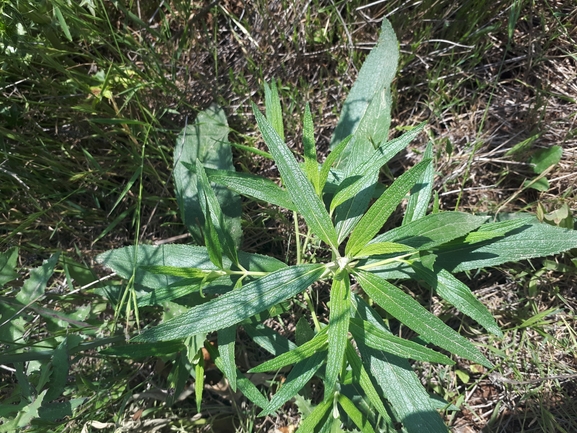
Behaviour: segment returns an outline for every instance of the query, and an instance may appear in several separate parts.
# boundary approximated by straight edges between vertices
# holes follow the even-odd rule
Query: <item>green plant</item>
[[[205,246],[171,245],[139,245],[108,251],[97,259],[129,282],[127,287],[136,306],[159,305],[184,307],[184,313],[145,329],[128,344],[114,349],[126,355],[151,348],[186,354],[177,358],[177,368],[184,376],[173,379],[177,396],[189,374],[196,378],[196,402],[201,405],[204,369],[203,347],[209,353],[234,390],[240,389],[247,398],[262,408],[261,415],[271,414],[299,393],[315,375],[323,380],[324,397],[311,408],[298,399],[305,415],[298,432],[359,428],[362,432],[381,431],[436,432],[447,430],[437,411],[448,403],[429,395],[412,369],[409,360],[454,364],[450,354],[490,368],[491,364],[474,345],[389,281],[415,279],[498,337],[502,333],[490,313],[453,273],[562,252],[577,247],[577,235],[574,231],[540,223],[536,218],[519,215],[506,221],[490,222],[487,217],[455,212],[428,212],[433,186],[432,148],[428,145],[422,161],[386,187],[378,183],[381,168],[420,134],[422,124],[398,138],[388,141],[391,99],[390,90],[398,59],[397,41],[389,23],[384,20],[379,43],[369,55],[347,100],[332,141],[332,151],[321,165],[317,161],[312,115],[306,106],[303,127],[304,162],[299,164],[285,142],[280,101],[275,86],[265,86],[266,117],[253,105],[258,127],[281,174],[283,187],[261,177],[230,171],[230,145],[226,139],[226,121],[218,108],[203,112],[191,129],[184,129],[175,153],[175,179],[183,218],[193,236],[204,239]],[[238,211],[223,211],[238,200],[227,190],[293,211],[296,235],[295,264],[289,265],[270,257],[239,251]],[[275,371],[293,364],[283,384],[269,401],[235,364],[235,336],[240,325],[254,341],[275,356],[248,372]],[[296,343],[289,340],[262,322],[287,311],[287,301],[301,294],[308,305],[314,329],[302,319],[297,326]],[[310,293],[330,286],[328,323],[320,323]],[[381,229],[408,194],[402,225],[379,235]],[[391,324],[401,323],[419,335],[411,340],[392,335]],[[217,346],[207,343],[207,336],[216,331]],[[307,225],[306,233],[301,232],[301,217]]]

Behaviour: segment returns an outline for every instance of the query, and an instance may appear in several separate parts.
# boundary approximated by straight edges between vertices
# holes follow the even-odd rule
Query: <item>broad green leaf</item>
[[[79,345],[81,338],[79,335],[67,335],[64,339],[54,350],[51,362],[51,373],[48,385],[48,391],[45,398],[49,402],[60,397],[64,391],[69,378],[69,370],[70,366],[69,353],[71,349]]]
[[[227,276],[216,278],[219,274],[215,276],[209,274],[206,278],[184,278],[166,287],[154,289],[150,292],[138,295],[137,304],[139,307],[151,305],[161,305],[166,302],[181,298],[195,292],[202,292],[203,295],[208,295],[221,294],[230,291],[233,284],[234,280],[231,276]]]
[[[322,201],[316,193],[312,185],[308,180],[290,150],[254,104],[253,109],[260,131],[274,158],[284,183],[292,200],[312,231],[316,235],[334,249],[337,250],[337,236],[331,220]]]
[[[553,146],[546,149],[541,149],[536,152],[531,158],[531,162],[533,165],[534,172],[537,174],[541,174],[548,168],[553,165],[558,164],[562,158],[563,150],[561,146]]]
[[[259,365],[249,370],[249,373],[257,373],[278,370],[286,366],[300,362],[316,353],[327,349],[327,333],[325,329],[316,335],[313,339],[290,351],[282,353],[274,358]]]
[[[18,247],[12,247],[5,252],[0,255],[0,287],[9,282],[19,277],[19,274],[15,271],[17,263],[18,255]]]
[[[377,200],[368,210],[355,227],[351,234],[345,250],[345,253],[349,256],[354,256],[376,235],[406,195],[430,165],[431,160],[425,160],[401,175]]]
[[[31,270],[29,278],[24,283],[20,291],[16,295],[16,299],[20,302],[25,305],[36,301],[39,297],[43,296],[48,282],[53,273],[59,259],[60,253],[55,253],[39,267]]]
[[[236,333],[237,327],[235,325],[218,330],[217,334],[218,348],[219,354],[223,364],[221,370],[227,379],[234,393],[236,390],[236,371],[237,369],[235,359],[235,349]]]
[[[183,268],[172,266],[164,266],[154,265],[152,266],[141,266],[140,268],[148,272],[156,274],[174,276],[185,278],[189,278],[198,279],[202,280],[210,276],[215,278],[224,274],[224,272],[215,271],[196,268]]]
[[[206,220],[210,220],[218,237],[218,243],[217,247],[222,247],[222,250],[235,265],[238,265],[237,247],[225,224],[225,219],[220,205],[214,191],[209,182],[201,162],[197,158],[196,163],[199,199],[204,216]],[[202,200],[204,195],[205,201]],[[207,246],[208,249],[208,241]]]
[[[420,219],[426,215],[429,203],[431,200],[434,177],[434,165],[430,164],[412,189],[410,196],[407,203],[407,207],[404,215],[402,225],[405,225],[410,222]],[[423,160],[432,159],[433,155],[432,142],[429,142],[423,155]]]
[[[38,394],[33,401],[22,409],[14,420],[15,425],[9,426],[13,423],[8,423],[0,426],[0,431],[5,432],[12,432],[19,431],[30,424],[34,419],[39,417],[39,410],[43,403],[47,390],[45,390]]]
[[[314,129],[311,111],[308,102],[305,108],[305,110],[303,121],[303,136],[304,158],[304,170],[307,177],[314,187],[319,196],[322,190],[320,187],[319,165],[317,161],[316,147],[314,133]]]
[[[205,169],[210,181],[226,187],[242,195],[259,200],[291,210],[296,211],[297,207],[293,204],[287,191],[283,189],[270,180],[262,177],[246,173],[240,173],[224,170]]]
[[[425,124],[421,124],[398,138],[382,144],[362,163],[352,169],[351,173],[342,182],[331,203],[331,208],[336,208],[334,215],[339,242],[345,239],[365,212],[373,196],[378,178],[380,168],[405,147],[418,135]],[[337,207],[332,203],[341,202]]]
[[[282,140],[284,140],[284,130],[282,112],[280,101],[275,81],[272,80],[270,86],[265,82],[264,84],[266,117],[269,122]]]
[[[377,44],[366,58],[354,84],[344,104],[338,123],[331,141],[332,148],[347,137],[354,134],[366,116],[366,124],[371,125],[376,120],[374,116],[381,114],[379,117],[381,130],[380,135],[386,140],[390,122],[390,103],[382,108],[383,113],[375,113],[371,116],[367,116],[367,111],[373,99],[382,97],[385,91],[385,101],[390,101],[390,86],[396,72],[399,54],[397,40],[389,21],[384,18]],[[354,144],[354,140],[342,156],[339,166],[348,164],[347,160],[351,154],[358,153],[364,159],[372,150],[370,142],[363,143],[362,147]]]
[[[202,229],[204,225],[204,220],[199,201],[197,186],[197,176],[183,165],[183,162],[195,165],[198,158],[204,167],[218,169],[234,171],[231,149],[227,139],[229,131],[225,113],[220,107],[215,105],[199,113],[194,123],[184,128],[177,139],[174,155],[174,168],[173,173],[176,190],[176,196],[182,220],[197,243],[203,243]],[[224,187],[216,186],[215,193],[225,216],[225,225],[227,230],[233,237],[235,245],[239,246],[242,234],[240,222],[241,206],[240,197],[236,194]]]
[[[369,401],[388,425],[392,425],[392,421],[386,409],[383,404],[381,397],[375,388],[367,372],[363,366],[360,358],[355,349],[350,342],[347,342],[346,353],[346,358],[350,366],[354,378],[366,395]]]
[[[502,333],[495,320],[488,310],[474,295],[466,285],[454,277],[451,273],[444,269],[436,273],[426,268],[419,263],[414,263],[413,267],[418,277],[423,279],[438,295],[449,302],[462,312],[476,321],[488,331],[497,336],[502,337]]]
[[[53,403],[43,404],[38,411],[39,417],[42,421],[57,422],[67,417],[72,418],[76,409],[88,399],[86,398],[74,398],[66,401]],[[46,401],[50,401],[47,397]]]
[[[350,313],[350,278],[348,272],[344,271],[340,271],[334,276],[330,294],[330,309],[328,331],[328,351],[324,384],[325,398],[328,398],[334,392],[339,375],[342,369],[345,351],[348,338],[348,333]]]
[[[505,236],[507,233],[526,225],[528,221],[522,218],[514,218],[514,219],[484,224],[480,226],[478,230],[468,233],[463,242],[471,244],[493,239],[499,237]]]
[[[181,280],[181,277],[155,274],[144,271],[143,266],[171,266],[181,268],[196,268],[215,271],[219,269],[210,261],[206,247],[187,245],[168,244],[159,246],[147,245],[129,246],[105,252],[97,256],[97,262],[112,270],[122,278],[129,279],[134,275],[134,283],[153,289],[165,288]],[[249,271],[270,272],[284,268],[287,265],[274,258],[261,255],[238,252],[240,265]],[[230,268],[233,264],[224,257],[223,262],[224,268]]]
[[[308,382],[314,375],[322,365],[325,356],[325,352],[319,352],[306,359],[296,364],[287,376],[286,380],[282,385],[278,392],[273,396],[268,405],[264,407],[259,416],[269,415],[275,411],[287,401],[294,397]]]
[[[497,266],[507,262],[515,262],[526,259],[551,255],[572,249],[577,248],[577,231],[555,227],[545,223],[541,223],[535,218],[524,219],[527,225],[519,228],[504,237],[471,244],[452,245],[446,248],[440,248],[434,253],[438,255],[434,268],[444,268],[453,273],[468,270],[487,267]]]
[[[445,243],[465,235],[481,226],[488,218],[483,216],[476,216],[460,212],[443,212],[429,215],[400,227],[391,230],[373,239],[370,243],[387,242],[394,242],[403,244],[419,250],[427,250]]]
[[[368,272],[361,270],[356,270],[355,275],[364,291],[390,314],[398,320],[416,332],[423,338],[436,345],[459,356],[488,367],[492,367],[491,363],[465,338],[460,335],[423,307],[410,296],[388,282]]]
[[[422,361],[453,365],[454,361],[442,354],[419,344],[393,335],[385,332],[368,322],[364,320],[353,318],[350,324],[350,330],[354,338],[361,337],[367,346],[393,354],[404,358]]]
[[[407,360],[391,354],[371,348],[360,339],[356,341],[364,365],[378,389],[380,395],[390,403],[396,415],[396,421],[402,422],[405,429],[408,433],[439,433],[448,431],[439,414],[431,404],[429,396]],[[384,326],[381,318],[377,316],[375,311],[357,296],[353,294],[352,299],[358,317],[369,322],[384,331],[389,332]]]
[[[343,394],[339,394],[338,401],[340,405],[355,424],[363,433],[369,433],[374,432],[372,427],[369,423],[367,417],[358,409],[354,403]]]
[[[271,273],[240,288],[229,292],[204,304],[199,305],[192,308],[183,314],[158,326],[148,329],[134,339],[135,342],[147,342],[172,340],[204,332],[210,332],[236,324],[274,305],[303,291],[322,276],[325,270],[324,265],[310,264],[290,267]]]
[[[377,243],[372,243],[365,246],[353,256],[355,257],[360,257],[378,255],[386,255],[390,254],[417,251],[411,247],[402,244],[391,242],[381,242]]]
[[[332,409],[333,403],[332,399],[326,399],[320,403],[313,410],[307,417],[303,419],[298,429],[295,433],[312,433],[315,431],[315,427],[327,416],[328,412]]]
[[[295,340],[296,344],[300,346],[311,340],[315,337],[315,333],[313,329],[305,317],[301,316],[297,322],[295,329]]]

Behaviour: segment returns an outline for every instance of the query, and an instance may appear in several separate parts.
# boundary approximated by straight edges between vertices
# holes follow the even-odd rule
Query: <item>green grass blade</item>
[[[385,332],[368,322],[360,319],[352,318],[350,325],[350,330],[354,338],[362,338],[367,346],[393,354],[404,358],[450,365],[454,365],[454,361],[442,354],[419,344],[393,335]]]
[[[240,288],[227,293],[206,303],[194,307],[181,315],[158,326],[146,330],[134,339],[135,342],[147,342],[172,340],[204,332],[210,332],[236,324],[278,303],[303,291],[322,276],[325,270],[324,265],[312,264],[290,267],[271,273]]]
[[[503,335],[500,329],[492,315],[489,311],[475,296],[467,286],[456,278],[449,272],[443,269],[436,273],[426,268],[421,263],[416,263],[412,265],[418,277],[423,279],[438,295],[453,305],[460,311],[470,317],[482,326],[488,331],[499,337]]]
[[[434,176],[434,165],[430,164],[425,171],[417,181],[411,193],[407,203],[407,207],[404,215],[402,225],[404,225],[412,221],[418,220],[426,215],[429,203],[431,200]],[[432,143],[429,142],[423,155],[423,160],[432,159],[433,155]]]
[[[345,253],[350,256],[356,255],[378,232],[406,195],[430,165],[431,160],[426,160],[421,162],[398,178],[376,201],[360,220],[352,232],[346,246]]]
[[[253,105],[253,110],[260,130],[267,145],[276,163],[284,183],[293,202],[313,232],[317,236],[330,246],[333,250],[337,250],[337,235],[331,220],[322,201],[319,197],[289,149],[270,124],[259,111],[257,107]]]
[[[314,129],[311,111],[308,103],[307,102],[303,120],[303,136],[304,158],[304,170],[307,177],[313,185],[318,195],[320,196],[322,191],[320,184],[319,165],[317,161],[316,147],[314,133]]]
[[[296,364],[288,375],[280,390],[274,395],[267,406],[265,406],[259,416],[263,416],[271,414],[286,402],[295,396],[309,381],[322,365],[325,356],[325,352],[318,352],[312,356]]]
[[[237,327],[235,325],[218,330],[217,334],[218,348],[219,354],[222,361],[222,368],[221,370],[227,379],[234,393],[236,391],[237,371],[235,359],[235,349],[236,333]]]
[[[364,433],[374,433],[375,431],[369,423],[367,418],[356,406],[352,401],[343,394],[339,394],[338,401],[340,405],[350,418],[360,430]]]
[[[327,334],[324,329],[313,338],[313,339],[290,351],[281,354],[272,359],[261,364],[249,370],[249,373],[258,373],[278,370],[288,365],[295,364],[313,355],[314,353],[326,350],[327,346]]]
[[[282,112],[279,96],[275,81],[272,80],[270,86],[264,82],[266,118],[272,126],[283,142],[285,140]]]
[[[350,278],[348,272],[339,272],[333,279],[330,295],[330,310],[328,330],[328,351],[324,384],[325,388],[325,398],[328,398],[334,392],[339,375],[342,369],[345,351],[348,339],[348,333],[350,313]]]
[[[358,270],[355,275],[360,284],[368,295],[391,315],[419,334],[422,338],[461,357],[491,368],[492,364],[466,339],[460,335],[435,316],[428,311],[410,296],[388,282],[366,271]]]

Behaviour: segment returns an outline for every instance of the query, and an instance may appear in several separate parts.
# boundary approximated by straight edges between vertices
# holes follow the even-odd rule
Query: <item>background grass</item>
[[[377,35],[382,16],[391,20],[401,45],[401,59],[394,91],[393,136],[407,126],[428,120],[427,135],[388,166],[395,176],[417,161],[427,139],[433,141],[438,172],[435,185],[442,209],[459,209],[478,213],[535,212],[539,202],[550,212],[566,203],[571,210],[577,207],[574,182],[577,171],[577,10],[572,0],[458,1],[444,0],[368,2],[358,1],[169,1],[157,2],[88,0],[80,3],[64,0],[3,2],[0,29],[0,249],[19,246],[22,273],[57,251],[64,251],[48,294],[38,306],[70,312],[89,305],[82,318],[93,330],[74,330],[86,339],[115,332],[114,306],[103,301],[102,290],[115,290],[115,285],[83,287],[104,276],[92,260],[99,252],[136,243],[187,242],[186,230],[178,216],[171,177],[172,154],[176,133],[214,100],[226,109],[235,143],[262,148],[249,108],[250,101],[262,104],[262,83],[276,78],[283,103],[287,141],[296,153],[302,153],[300,125],[305,102],[311,102],[319,146],[325,153],[341,105]],[[416,287],[406,287],[436,312],[480,343],[497,367],[493,372],[466,363],[449,370],[427,365],[419,366],[424,382],[461,409],[445,416],[455,432],[577,431],[576,384],[576,321],[575,256],[569,255],[463,276],[495,314],[506,334],[503,340],[492,339]],[[186,399],[166,406],[167,390],[175,379],[170,359],[146,359],[136,363],[93,353],[75,360],[66,393],[89,398],[72,416],[53,424],[37,424],[39,431],[77,431],[83,427],[96,432],[98,422],[133,428],[211,428],[215,431],[267,431],[297,425],[300,407],[287,405],[277,418],[255,419],[255,410],[223,388],[216,371],[205,391],[205,404],[201,413]],[[285,258],[291,254],[291,224],[283,224],[283,215],[247,201],[244,205],[244,249]],[[535,152],[555,145],[563,147],[563,160],[546,173],[550,188],[541,192],[523,185],[537,176],[530,163]],[[28,345],[49,344],[56,328],[34,309],[20,310]],[[238,149],[234,151],[236,168],[277,178],[272,162]],[[7,363],[0,393],[8,402],[18,394],[13,368]],[[290,335],[298,318],[293,312],[277,325]],[[128,334],[136,331],[133,316],[118,321]],[[19,283],[1,290],[7,300],[19,291]],[[275,377],[254,377],[269,387]],[[159,312],[144,312],[149,321]]]

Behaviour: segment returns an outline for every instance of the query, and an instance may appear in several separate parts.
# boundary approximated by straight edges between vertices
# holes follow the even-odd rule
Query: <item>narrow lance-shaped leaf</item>
[[[265,98],[265,103],[266,117],[281,139],[284,140],[284,130],[282,112],[279,96],[275,81],[272,80],[270,86],[264,82]]]
[[[181,338],[203,332],[210,332],[236,324],[274,305],[303,291],[322,276],[325,269],[323,265],[313,264],[307,264],[290,267],[271,273],[240,288],[227,293],[206,303],[194,307],[183,314],[160,325],[146,330],[133,340],[139,342],[162,341]]]
[[[419,219],[425,216],[431,199],[434,176],[434,165],[430,164],[417,181],[411,193],[407,203],[407,207],[403,219],[402,225]],[[432,142],[429,141],[423,155],[423,160],[432,159],[433,155]]]
[[[414,263],[412,267],[415,271],[418,277],[423,279],[438,295],[453,305],[460,311],[475,320],[488,331],[500,337],[502,333],[491,313],[474,295],[466,285],[457,279],[447,270],[443,269],[436,273],[426,268],[421,263]]]
[[[342,394],[338,395],[338,401],[340,405],[355,424],[363,433],[374,433],[374,430],[368,421],[366,415],[361,412],[352,401]]]
[[[305,109],[303,121],[303,137],[304,159],[304,169],[305,173],[319,195],[320,195],[320,183],[319,166],[317,160],[316,147],[314,135],[314,129],[311,111],[308,102]]]
[[[284,353],[249,370],[249,373],[257,373],[278,370],[286,366],[297,363],[311,356],[317,352],[326,350],[327,342],[327,332],[324,330],[319,333],[311,340],[292,350]]]
[[[280,389],[273,397],[267,406],[263,408],[263,409],[259,416],[264,416],[270,414],[275,411],[287,401],[294,397],[308,382],[322,365],[325,354],[324,352],[320,352],[296,364],[291,371]]]
[[[426,160],[421,162],[398,178],[377,200],[360,220],[352,232],[346,247],[345,254],[353,256],[359,252],[378,232],[408,192],[415,184],[430,164],[431,160]]]
[[[348,332],[350,313],[350,283],[348,271],[340,271],[334,276],[330,296],[330,309],[328,331],[328,352],[325,377],[325,399],[333,393],[340,373],[342,369],[346,345],[348,338]]]
[[[368,322],[356,318],[352,318],[350,324],[350,330],[354,338],[362,338],[368,346],[380,350],[405,358],[428,362],[432,362],[444,364],[453,365],[454,361],[442,354],[419,344],[393,335],[385,332]]]
[[[254,112],[259,128],[268,147],[275,160],[284,183],[293,202],[313,232],[315,234],[335,250],[337,249],[337,236],[334,227],[323,203],[306,177],[290,150],[257,108],[253,105]]]
[[[490,368],[492,364],[466,339],[449,327],[438,318],[429,312],[410,296],[388,282],[366,271],[358,270],[355,275],[364,291],[391,315],[419,334],[423,338],[440,347],[462,357]]]
[[[234,325],[229,327],[218,330],[217,336],[218,346],[218,350],[223,364],[221,371],[223,372],[229,383],[233,392],[236,392],[236,371],[235,352],[236,330],[236,325]]]
[[[218,237],[218,239],[223,251],[234,264],[238,265],[237,247],[231,235],[227,229],[221,207],[206,175],[201,161],[197,159],[196,163],[198,187],[202,210],[205,215],[205,219],[210,219]],[[203,207],[202,195],[204,195],[206,201]]]
[[[331,168],[345,148],[350,140],[352,136],[348,136],[335,147],[331,151],[326,158],[321,167],[319,178],[319,190],[317,191],[320,195],[323,191],[327,181]]]

